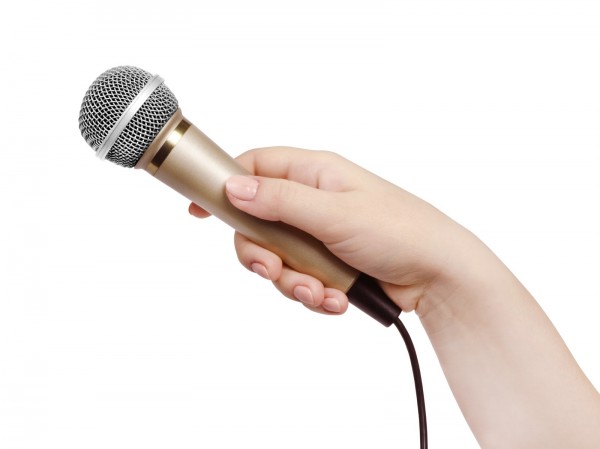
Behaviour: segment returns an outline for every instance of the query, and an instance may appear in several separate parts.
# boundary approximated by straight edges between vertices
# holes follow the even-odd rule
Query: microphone
[[[120,66],[105,71],[90,86],[83,99],[79,117],[79,127],[82,135],[100,159],[107,159],[121,166],[144,170],[220,219],[259,245],[277,254],[285,264],[297,271],[317,277],[327,287],[336,288],[346,293],[351,303],[388,328],[398,317],[402,310],[386,296],[377,281],[351,267],[336,257],[319,241],[309,234],[281,222],[273,222],[259,219],[237,209],[229,202],[225,193],[225,182],[233,175],[246,175],[250,174],[195,126],[183,116],[177,100],[161,77],[132,66]]]

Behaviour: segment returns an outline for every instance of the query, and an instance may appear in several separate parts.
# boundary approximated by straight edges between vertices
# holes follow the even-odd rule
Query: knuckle
[[[290,182],[285,180],[278,180],[273,183],[274,184],[270,194],[269,203],[270,212],[274,219],[280,220],[285,212],[286,206],[294,201],[295,192]]]
[[[318,157],[324,161],[331,162],[337,160],[341,158],[341,156],[336,153],[332,151],[326,150],[316,150],[315,153]]]
[[[291,191],[289,187],[289,182],[283,180],[279,180],[275,183],[275,187],[273,191],[273,200],[278,204],[282,203],[288,200],[290,196]]]

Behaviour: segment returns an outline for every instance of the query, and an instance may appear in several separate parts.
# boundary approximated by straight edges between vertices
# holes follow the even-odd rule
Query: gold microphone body
[[[297,271],[314,276],[322,281],[325,286],[335,288],[347,293],[360,273],[336,257],[318,240],[306,233],[283,223],[267,221],[252,216],[235,208],[229,201],[225,192],[225,182],[233,175],[243,175],[250,174],[200,130],[184,118],[179,108],[146,151],[135,167],[146,171],[226,223],[254,242],[278,255],[285,264]]]

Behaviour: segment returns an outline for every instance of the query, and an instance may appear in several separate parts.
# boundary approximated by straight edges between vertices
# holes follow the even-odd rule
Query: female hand
[[[275,147],[248,151],[236,159],[253,176],[233,176],[226,184],[227,196],[233,205],[243,211],[266,220],[281,221],[307,232],[324,243],[331,252],[351,266],[380,280],[387,294],[406,312],[420,308],[435,280],[442,277],[447,256],[457,244],[456,239],[463,239],[467,235],[461,227],[427,203],[334,153],[282,147]],[[296,271],[284,265],[278,256],[236,233],[235,246],[240,261],[246,268],[272,281],[285,296],[299,301],[315,311],[338,314],[347,310],[348,300],[344,292],[326,287],[316,278]],[[193,203],[189,210],[194,216],[207,217],[208,213]]]
[[[266,220],[280,220],[310,233],[348,264],[380,281],[385,291],[405,312],[416,310],[434,348],[449,384],[465,417],[482,448],[523,447],[530,449],[577,447],[598,448],[600,441],[600,396],[581,370],[551,323],[534,299],[507,268],[479,239],[427,203],[335,154],[287,148],[267,148],[247,152],[237,159],[252,175],[231,177],[226,184],[227,197],[236,208]],[[314,311],[343,314],[349,302],[344,292],[324,287],[319,280],[285,267],[277,256],[236,233],[235,246],[239,259],[244,266],[271,280],[286,296],[299,300]],[[209,214],[192,203],[190,213],[204,218]]]

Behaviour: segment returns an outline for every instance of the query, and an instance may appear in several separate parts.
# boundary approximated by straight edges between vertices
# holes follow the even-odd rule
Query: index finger
[[[237,157],[236,161],[251,173],[258,176],[291,180],[316,188],[331,191],[345,191],[353,189],[355,185],[352,171],[359,170],[359,167],[335,153],[324,151],[311,150],[289,147],[268,147],[248,151]]]

